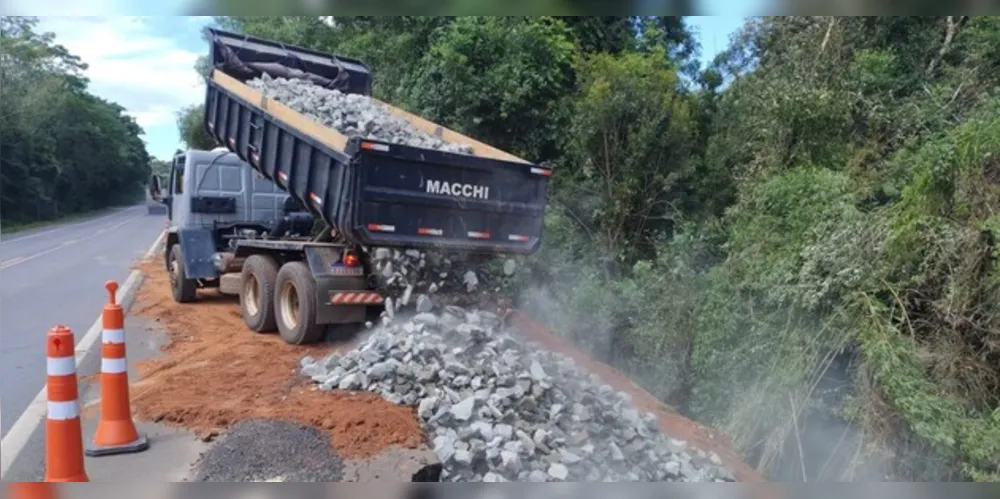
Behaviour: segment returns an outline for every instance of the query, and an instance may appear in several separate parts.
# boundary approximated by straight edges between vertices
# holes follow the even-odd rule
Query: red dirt
[[[183,305],[174,302],[170,294],[167,274],[161,263],[146,262],[139,266],[147,278],[130,313],[152,318],[162,323],[172,341],[163,349],[164,356],[139,363],[141,379],[132,386],[131,399],[138,418],[188,428],[205,439],[244,420],[258,418],[291,420],[329,432],[332,446],[345,458],[367,458],[392,445],[414,448],[426,443],[414,409],[393,404],[375,394],[342,392],[318,393],[297,372],[299,359],[308,354],[319,358],[333,351],[333,347],[294,347],[283,343],[277,335],[259,335],[246,330],[236,300],[210,291],[200,292],[198,302]]]
[[[581,367],[601,377],[604,382],[617,389],[631,395],[634,403],[639,409],[653,413],[659,417],[661,431],[673,438],[683,440],[703,451],[716,453],[741,482],[764,482],[759,474],[743,462],[732,449],[725,436],[714,430],[705,427],[680,415],[657,399],[633,381],[614,368],[591,358],[576,348],[566,339],[556,335],[524,313],[510,309],[508,317],[514,326],[532,340],[552,351],[563,353],[574,360]]]

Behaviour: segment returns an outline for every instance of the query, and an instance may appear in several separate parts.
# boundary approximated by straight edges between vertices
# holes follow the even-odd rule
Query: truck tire
[[[317,323],[316,285],[306,264],[298,261],[285,263],[278,271],[275,288],[274,306],[278,329],[281,337],[287,344],[298,345],[313,343],[321,339],[324,331],[324,326]]]
[[[195,280],[186,278],[186,273],[183,254],[179,243],[171,247],[168,256],[168,263],[170,280],[172,295],[175,301],[179,303],[189,303],[195,301],[197,297],[197,284]]]
[[[241,272],[239,299],[241,312],[246,325],[253,331],[259,333],[272,333],[277,331],[274,303],[275,288],[279,266],[275,259],[266,255],[252,255],[244,262]]]

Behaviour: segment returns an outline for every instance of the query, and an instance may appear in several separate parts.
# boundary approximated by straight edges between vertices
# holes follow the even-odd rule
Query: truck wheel
[[[263,255],[252,255],[245,260],[241,271],[240,290],[239,297],[241,312],[246,325],[253,331],[260,333],[270,333],[277,330],[274,303],[274,292],[279,268],[277,262],[269,256]]]
[[[281,337],[286,343],[297,345],[312,343],[318,341],[322,336],[325,327],[316,323],[317,306],[316,299],[316,285],[308,268],[305,263],[295,261],[284,264],[278,272],[275,286],[276,292],[274,304],[277,326]]]
[[[195,280],[187,278],[184,263],[184,259],[180,244],[175,244],[170,250],[168,257],[169,272],[172,295],[175,301],[179,303],[187,303],[195,301],[197,297],[197,284]]]

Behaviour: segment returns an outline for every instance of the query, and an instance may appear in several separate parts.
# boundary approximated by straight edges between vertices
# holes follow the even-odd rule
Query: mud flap
[[[184,257],[185,270],[188,278],[193,279],[213,279],[219,277],[219,272],[212,263],[212,256],[216,251],[213,234],[210,229],[202,228],[179,229],[178,237]]]
[[[348,268],[336,265],[340,258],[343,249],[323,246],[308,246],[304,249],[307,264],[316,283],[317,299],[317,324],[348,324],[365,322],[368,310],[365,304],[355,301],[346,301],[335,305],[331,300],[336,293],[357,294],[369,292],[366,275],[362,267]]]

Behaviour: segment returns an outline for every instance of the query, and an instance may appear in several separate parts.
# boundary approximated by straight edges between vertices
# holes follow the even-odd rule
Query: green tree
[[[558,18],[563,21],[572,32],[574,40],[583,53],[606,53],[617,54],[634,49],[636,45],[634,18],[627,16],[603,16],[597,17],[563,16]]]
[[[579,95],[572,109],[574,118],[568,136],[569,154],[565,174],[580,178],[576,189],[599,194],[600,202],[593,221],[606,255],[618,257],[628,268],[643,255],[655,253],[652,244],[658,235],[669,229],[680,183],[689,173],[695,129],[693,103],[683,93],[676,73],[666,62],[662,53],[634,54],[617,57],[606,54],[592,56],[582,63],[579,75]],[[572,193],[566,201],[583,198],[578,194]]]
[[[983,72],[995,52],[996,23],[989,18],[939,17],[915,18],[786,17],[755,19],[746,25],[714,67],[730,84],[714,100],[702,168],[705,175],[728,176],[737,196],[721,220],[726,228],[726,264],[712,270],[723,300],[708,294],[693,352],[693,411],[724,426],[746,452],[781,479],[801,479],[800,458],[819,479],[855,478],[866,468],[910,480],[996,477],[995,453],[997,396],[994,387],[1000,374],[995,348],[987,346],[994,300],[988,274],[975,260],[993,250],[982,232],[992,222],[983,207],[994,195],[984,179],[995,144],[990,138],[997,73]],[[789,425],[761,426],[765,420],[841,426],[845,438],[840,448],[793,432]],[[803,458],[794,447],[794,437],[807,443]],[[787,400],[792,392],[801,412],[793,414]],[[744,326],[748,312],[757,326]],[[785,414],[773,412],[784,402]]]
[[[523,18],[467,17],[458,19],[435,32],[430,48],[418,63],[407,101],[412,103],[415,112],[516,154],[538,161],[555,158],[561,148],[559,130],[565,120],[563,109],[564,98],[573,85],[575,47],[564,23],[554,18]]]
[[[141,188],[149,173],[149,158],[141,138],[142,130],[119,106],[86,93],[87,80],[82,76],[87,65],[56,42],[52,33],[38,33],[36,18],[0,16],[0,163],[0,210],[4,224],[18,224],[135,201],[141,196]]]
[[[204,104],[198,104],[186,107],[177,112],[177,125],[181,139],[188,149],[210,150],[217,147],[217,143],[208,133],[205,129],[204,120]]]

